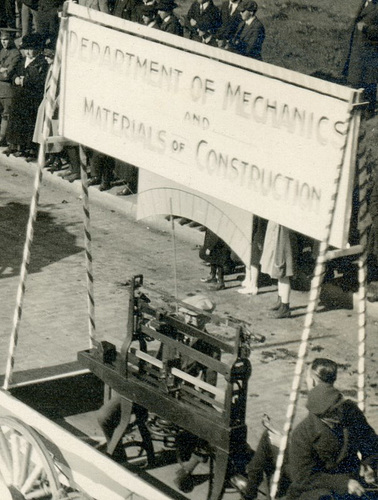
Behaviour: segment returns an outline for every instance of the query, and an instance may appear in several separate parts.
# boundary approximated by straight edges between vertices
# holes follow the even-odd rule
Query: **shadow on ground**
[[[57,223],[55,217],[48,211],[44,209],[40,209],[34,227],[34,234],[28,273],[38,273],[45,267],[64,258],[82,251],[84,249],[76,245],[76,236],[68,231],[68,227]],[[0,206],[0,279],[16,276],[20,273],[26,235],[26,231],[29,214],[29,205],[24,204],[17,202],[11,202],[3,206]]]

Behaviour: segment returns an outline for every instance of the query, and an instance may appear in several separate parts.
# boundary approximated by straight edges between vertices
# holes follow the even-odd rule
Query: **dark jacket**
[[[160,25],[160,30],[169,33],[174,34],[179,36],[183,36],[183,28],[180,23],[179,19],[173,14],[171,13],[169,18],[167,21],[163,19]]]
[[[25,59],[21,60],[16,69],[13,79],[14,84],[16,77],[24,76],[23,86],[13,85],[13,92],[12,103],[10,111],[9,122],[7,133],[7,139],[10,144],[27,144],[32,138],[39,104],[42,100],[44,92],[44,85],[48,68],[48,65],[43,54],[39,54],[25,69]]]
[[[39,0],[22,0],[22,4],[24,4],[30,8],[37,11],[38,7]]]
[[[114,16],[122,18],[127,20],[134,21],[138,21],[138,7],[143,4],[141,0],[117,0],[114,7],[113,14]]]
[[[328,384],[321,383],[309,392],[308,405],[309,415],[301,422],[293,432],[289,452],[289,469],[292,482],[287,495],[287,500],[317,498],[316,493],[320,496],[334,493],[342,495],[347,493],[349,479],[359,479],[360,461],[356,453],[360,452],[364,460],[378,452],[378,438],[355,403],[350,400],[345,400],[340,392]]]
[[[378,0],[372,0],[365,8],[365,0],[363,0],[356,17],[353,25],[348,56],[344,69],[344,74],[347,78],[348,83],[356,87],[366,84],[378,82]],[[362,31],[357,29],[357,23],[363,22],[365,26]]]
[[[242,21],[241,15],[238,6],[231,16],[230,11],[230,4],[229,0],[225,0],[222,4],[220,8],[221,18],[222,23],[216,35],[226,40],[232,39],[238,29],[239,25]]]
[[[203,248],[202,246],[199,254],[200,258],[208,262],[217,266],[224,266],[230,263],[231,259],[231,253],[230,249],[226,243],[217,235],[210,230],[206,229]],[[209,254],[206,256],[206,250],[209,250]]]
[[[240,23],[239,27],[230,43],[230,49],[242,55],[256,59],[262,60],[261,52],[263,43],[265,38],[265,28],[258,18],[255,18],[250,25],[244,22]]]
[[[210,26],[210,33],[216,33],[222,23],[220,11],[214,4],[212,0],[209,0],[209,4],[206,9],[201,12],[201,7],[198,1],[194,1],[190,7],[186,17],[185,26],[189,32],[189,38],[199,40],[196,26],[191,26],[190,21],[192,19],[198,23],[200,19]]]
[[[0,51],[0,69],[6,69],[6,71],[0,71],[0,81],[12,82],[11,81],[17,66],[22,58],[20,51],[16,47],[13,41],[11,41],[8,48],[2,48]]]

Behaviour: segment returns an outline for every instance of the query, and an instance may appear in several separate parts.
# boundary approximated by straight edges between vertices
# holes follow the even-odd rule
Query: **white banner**
[[[324,237],[337,168],[343,157],[342,149],[346,140],[346,123],[348,116],[348,100],[355,90],[343,88],[339,93],[336,85],[327,84],[333,91],[329,94],[264,74],[272,66],[259,62],[253,62],[258,71],[239,67],[229,62],[245,59],[214,48],[210,52],[228,63],[136,36],[139,28],[145,34],[147,28],[134,27],[136,34],[125,33],[75,17],[69,17],[62,88],[61,132],[65,137],[160,175],[317,239]],[[343,167],[343,178],[338,198],[337,214],[330,243],[339,248],[345,245],[350,212],[350,193],[353,177],[354,157],[351,133]],[[193,51],[202,44],[185,41]],[[157,30],[148,30],[150,37],[161,37]],[[294,80],[296,73],[282,70]],[[319,81],[306,77],[310,83]]]

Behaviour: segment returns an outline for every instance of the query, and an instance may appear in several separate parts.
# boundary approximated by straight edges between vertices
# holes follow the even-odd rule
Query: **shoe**
[[[12,153],[12,155],[17,152],[17,149],[14,148],[9,146],[9,147],[2,152],[4,154],[7,156],[11,155]]]
[[[97,177],[93,177],[89,179],[88,180],[88,186],[90,186],[97,185],[101,183],[101,179]]]
[[[254,296],[258,294],[258,288],[256,287],[247,286],[247,287],[242,288],[238,290],[238,293],[243,294],[247,294],[254,295]]]
[[[74,182],[75,180],[79,180],[80,178],[80,174],[76,173],[71,173],[70,175],[64,176],[64,180],[66,180],[70,182]]]
[[[272,311],[277,311],[280,307],[282,303],[281,298],[279,295],[276,302],[269,310]]]
[[[119,196],[125,196],[133,194],[129,187],[126,185],[123,189],[116,193],[118,197]]]
[[[111,184],[107,182],[102,182],[99,187],[99,191],[105,191],[111,189]]]
[[[13,156],[18,158],[21,157],[26,157],[27,155],[26,151],[22,150],[18,151],[15,151],[13,154]]]
[[[58,176],[64,178],[74,173],[69,169],[62,172],[58,173]]]
[[[200,280],[201,282],[206,283],[216,283],[217,281],[216,277],[212,275],[207,276],[209,277],[201,278]]]
[[[289,304],[282,303],[279,308],[275,311],[271,313],[270,317],[274,319],[280,319],[289,318],[291,315],[290,307]]]
[[[174,484],[178,487],[179,490],[185,493],[187,493],[191,492],[194,488],[194,481],[192,475],[185,470],[186,469],[181,468],[176,472],[176,476],[174,480]]]

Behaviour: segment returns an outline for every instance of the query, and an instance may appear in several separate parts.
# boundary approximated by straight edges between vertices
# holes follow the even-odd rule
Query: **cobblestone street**
[[[15,366],[14,382],[25,379],[24,371],[76,361],[76,352],[88,347],[86,300],[86,283],[80,183],[55,182],[51,173],[44,178],[40,199],[40,209],[36,226]],[[243,296],[235,292],[240,284],[241,273],[227,277],[227,289],[218,292],[208,291],[208,286],[199,280],[208,271],[201,263],[196,245],[180,239],[176,240],[177,256],[178,295],[181,300],[193,292],[205,292],[217,303],[216,314],[229,315],[249,322],[252,332],[266,337],[265,343],[254,343],[251,358],[253,371],[249,384],[248,419],[250,445],[255,446],[262,430],[260,422],[263,414],[268,413],[279,428],[284,422],[300,337],[302,332],[308,294],[304,292],[294,292],[292,301],[293,315],[291,319],[275,320],[267,318],[267,311],[276,298],[276,286],[262,287],[257,297]],[[125,216],[127,199],[106,193],[101,204],[101,193],[91,187],[89,195],[97,200],[91,205],[92,241],[94,267],[97,337],[120,345],[125,327],[128,294],[125,282],[134,274],[143,273],[147,286],[173,295],[175,290],[172,243],[170,225],[166,222],[166,232],[150,228],[148,220],[138,223]],[[33,177],[36,167],[16,159],[2,159],[0,199],[0,250],[1,290],[0,363],[4,374],[6,362],[30,200],[33,188]],[[357,384],[357,315],[355,311],[344,309],[325,311],[321,307],[312,330],[309,357],[321,356],[334,358],[343,368],[340,372],[338,385],[347,395],[355,397]],[[368,322],[367,369],[367,415],[378,430],[377,349],[378,345],[377,320],[371,317]],[[296,418],[302,418],[306,412],[304,384]],[[111,196],[115,199],[113,209],[107,201]]]

